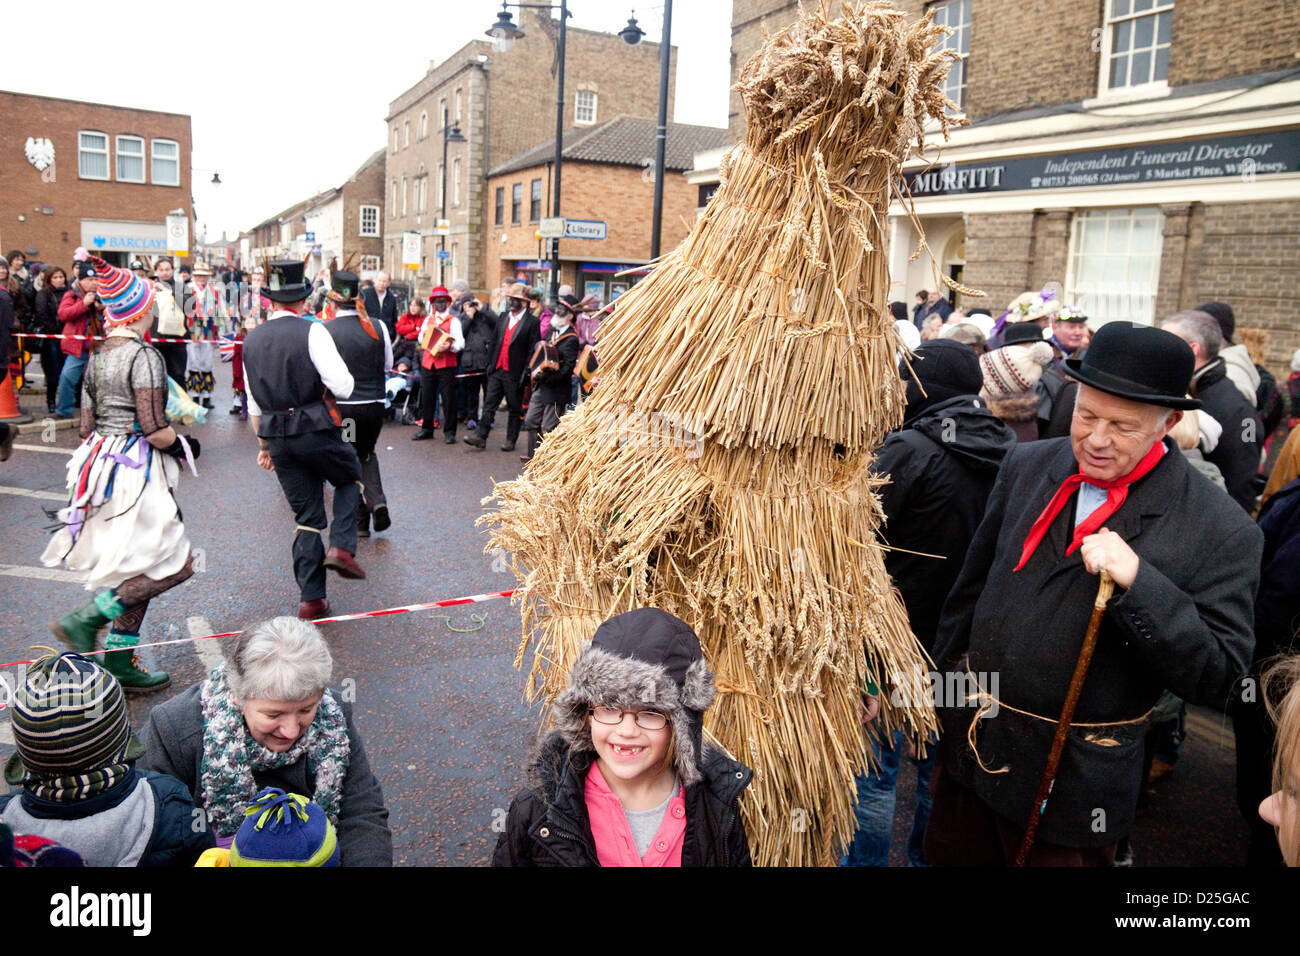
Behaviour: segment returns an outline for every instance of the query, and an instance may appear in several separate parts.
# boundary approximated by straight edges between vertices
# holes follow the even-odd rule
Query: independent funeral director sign
[[[988,163],[959,163],[904,173],[904,179],[914,198],[1010,191],[1090,187],[1112,185],[1239,176],[1249,180],[1256,176],[1300,171],[1300,129],[1275,132],[1149,144],[1111,149],[1014,158]]]

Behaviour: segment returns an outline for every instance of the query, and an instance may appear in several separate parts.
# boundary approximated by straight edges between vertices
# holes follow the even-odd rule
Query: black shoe
[[[421,429],[412,436],[411,441],[417,441],[428,440],[433,437],[432,431],[425,429]]]
[[[204,408],[210,409],[214,409],[214,405],[210,398],[204,397],[202,400],[202,404]]]
[[[456,444],[456,438],[454,434],[444,435],[444,443],[447,444],[452,445]]]
[[[501,446],[500,450],[503,452],[510,452],[516,450],[516,442],[510,441]]]
[[[368,522],[367,523],[358,525],[357,534],[359,538],[367,538],[371,537],[371,534]]]
[[[240,412],[240,406],[236,405],[232,405],[230,409],[228,410],[228,414],[233,415],[238,415]]]
[[[391,521],[387,507],[384,505],[380,505],[373,510],[372,515],[374,531],[378,532],[382,532],[388,529],[391,525]]]
[[[485,448],[486,442],[475,434],[465,435],[463,442],[479,449]]]

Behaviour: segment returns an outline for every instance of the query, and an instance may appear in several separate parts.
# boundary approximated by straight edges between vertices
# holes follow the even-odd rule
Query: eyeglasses
[[[637,726],[647,730],[662,730],[668,723],[668,717],[663,713],[652,710],[625,711],[600,705],[590,707],[589,712],[595,721],[608,725],[621,724],[624,714],[631,713]]]

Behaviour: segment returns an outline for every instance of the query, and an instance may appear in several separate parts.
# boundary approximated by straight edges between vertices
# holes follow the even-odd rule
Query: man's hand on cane
[[[1094,575],[1105,569],[1116,585],[1127,589],[1131,587],[1138,571],[1140,559],[1123,538],[1103,527],[1096,533],[1085,537],[1082,542],[1080,552],[1086,570]]]

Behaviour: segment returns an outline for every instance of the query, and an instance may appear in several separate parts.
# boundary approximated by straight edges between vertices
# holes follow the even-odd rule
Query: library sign
[[[948,164],[904,173],[905,184],[915,198],[1012,191],[1089,187],[1178,180],[1191,180],[1239,176],[1250,182],[1255,176],[1300,171],[1300,128],[1273,132],[1158,143],[1100,150],[1011,158],[992,162]]]

